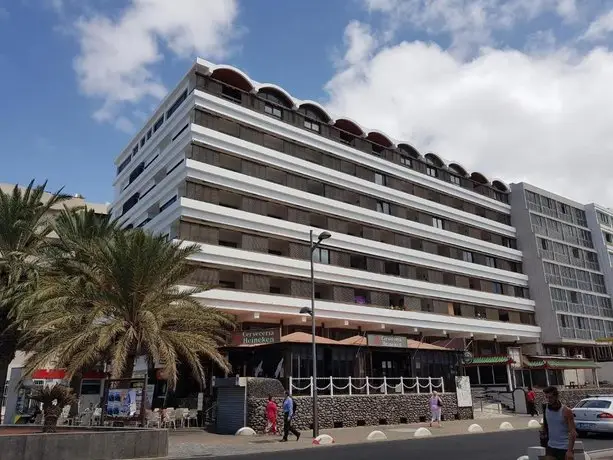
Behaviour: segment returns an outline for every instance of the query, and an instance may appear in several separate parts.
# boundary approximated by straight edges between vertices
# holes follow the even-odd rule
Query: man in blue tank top
[[[544,423],[543,430],[547,440],[546,455],[557,460],[574,460],[574,447],[576,436],[574,417],[571,409],[561,403],[558,391],[556,387],[550,386],[543,391],[547,400],[547,404],[543,412]]]

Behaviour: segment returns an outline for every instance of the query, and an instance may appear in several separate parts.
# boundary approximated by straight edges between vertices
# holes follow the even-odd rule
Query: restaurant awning
[[[406,348],[413,349],[428,350],[449,351],[453,350],[443,347],[424,342],[420,342],[416,340],[410,339],[406,339]],[[338,343],[346,345],[355,346],[368,346],[368,340],[366,336],[356,335],[339,341]]]
[[[571,359],[538,359],[534,360],[528,360],[525,362],[525,366],[530,369],[595,369],[600,367],[594,362],[589,360]]]
[[[466,366],[494,365],[505,365],[514,363],[515,361],[511,358],[507,356],[475,356],[469,364],[466,364]]]

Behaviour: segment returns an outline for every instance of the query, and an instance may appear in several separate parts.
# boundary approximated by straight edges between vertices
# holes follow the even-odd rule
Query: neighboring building
[[[282,338],[301,332],[310,334],[310,319],[298,313],[302,307],[310,307],[309,230],[333,234],[315,253],[317,335],[323,337],[317,364],[323,376],[367,375],[392,376],[441,374],[450,379],[457,366],[451,361],[426,362],[427,351],[390,353],[380,348],[366,365],[355,363],[356,350],[335,346],[335,342],[366,334],[405,336],[428,342],[456,339],[476,355],[473,365],[487,365],[481,383],[508,384],[508,348],[537,343],[541,332],[534,319],[535,302],[531,299],[514,228],[510,223],[509,189],[503,182],[443,161],[432,153],[423,155],[407,143],[395,141],[379,131],[367,130],[346,118],[334,118],[315,102],[298,100],[273,84],[259,84],[232,67],[215,65],[199,59],[116,160],[117,173],[112,214],[126,227],[140,227],[201,245],[202,251],[192,260],[199,268],[188,282],[214,286],[200,296],[203,302],[235,314],[244,331],[276,330]],[[279,359],[284,359],[280,375],[310,376],[311,354],[308,344],[297,344],[290,355],[262,357],[266,348],[243,345],[228,350],[235,371],[243,375],[279,375]]]
[[[523,252],[525,273],[529,276],[530,293],[536,304],[536,319],[542,333],[542,346],[539,352],[545,356],[556,356],[597,360],[611,360],[611,347],[598,343],[599,339],[613,336],[613,311],[611,301],[611,268],[606,246],[599,225],[590,217],[589,205],[587,214],[583,205],[524,183],[511,184],[512,221],[517,229],[520,248]],[[565,372],[565,383],[584,383],[584,376],[574,370]],[[590,363],[578,362],[574,364],[590,367]],[[568,360],[563,360],[568,367],[573,365]],[[589,374],[585,377],[589,382],[593,379]]]

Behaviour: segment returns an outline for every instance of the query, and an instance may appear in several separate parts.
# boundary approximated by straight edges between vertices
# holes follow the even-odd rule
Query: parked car
[[[582,400],[572,409],[575,419],[577,433],[579,437],[584,436],[591,432],[596,433],[613,433],[613,395],[590,396]]]

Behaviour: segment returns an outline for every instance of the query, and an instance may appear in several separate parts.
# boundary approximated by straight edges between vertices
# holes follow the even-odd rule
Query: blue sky
[[[48,179],[50,190],[64,185],[67,192],[83,194],[89,201],[112,201],[113,160],[160,99],[164,88],[170,88],[181,78],[195,56],[235,65],[257,80],[277,83],[298,98],[319,100],[336,113],[344,114],[413,144],[422,151],[430,151],[507,182],[525,180],[581,200],[613,205],[613,186],[607,177],[613,165],[613,131],[609,128],[613,114],[613,56],[610,52],[610,34],[613,29],[613,1],[587,2],[568,0],[440,0],[434,3],[423,0],[312,0],[308,2],[277,0],[174,0],[172,10],[160,0],[0,0],[0,97],[3,103],[1,183]],[[581,168],[571,166],[581,158],[590,162]]]

